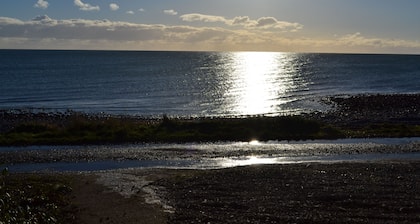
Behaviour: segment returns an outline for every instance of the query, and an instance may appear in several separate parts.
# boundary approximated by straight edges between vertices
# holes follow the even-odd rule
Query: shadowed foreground
[[[44,220],[55,220],[59,223],[183,223],[382,223],[420,223],[420,162],[379,162],[377,163],[357,163],[264,165],[241,167],[217,170],[179,170],[149,169],[112,171],[105,173],[77,174],[13,174],[2,189],[2,199],[5,190],[11,192],[26,192],[19,198],[13,198],[17,206],[26,206],[36,212],[40,205],[29,199],[32,193],[44,188],[42,197],[52,206],[41,209],[38,214],[43,214]],[[149,193],[146,189],[152,189],[168,205],[173,207],[173,213],[165,213],[160,205],[144,203]],[[101,175],[124,177],[114,180],[116,185],[111,186],[99,181]],[[17,208],[11,206],[9,211],[2,210],[1,221],[8,221],[5,215]],[[35,221],[23,213],[16,217],[20,220]],[[131,191],[130,195],[124,194],[127,190]],[[13,183],[12,189],[7,185]],[[39,181],[40,178],[48,181]]]
[[[395,163],[379,163],[375,164],[363,163],[279,165],[242,167],[223,170],[191,172],[191,176],[168,179],[161,182],[167,187],[167,196],[176,210],[175,214],[169,217],[169,223],[379,223],[420,223],[420,162],[407,164]]]

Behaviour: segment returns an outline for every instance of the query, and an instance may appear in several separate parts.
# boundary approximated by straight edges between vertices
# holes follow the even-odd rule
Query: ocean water
[[[38,109],[50,111],[59,111],[72,110],[90,113],[104,113],[149,116],[160,116],[164,114],[172,116],[230,116],[263,114],[270,115],[299,113],[326,109],[320,100],[327,96],[342,95],[389,93],[420,93],[420,56],[414,55],[323,54],[301,53],[241,52],[154,52],[132,51],[51,51],[29,50],[0,50],[0,109]]]

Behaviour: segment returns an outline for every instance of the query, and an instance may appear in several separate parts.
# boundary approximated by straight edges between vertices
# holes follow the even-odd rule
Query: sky
[[[1,0],[0,5],[0,49],[70,49],[123,50],[172,50],[195,51],[263,51],[298,52],[370,53],[420,54],[419,0],[257,0],[92,0]]]

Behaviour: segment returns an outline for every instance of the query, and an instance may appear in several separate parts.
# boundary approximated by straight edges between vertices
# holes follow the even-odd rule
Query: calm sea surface
[[[73,110],[91,113],[104,112],[108,113],[150,116],[159,116],[163,114],[174,116],[211,116],[298,113],[324,109],[319,102],[325,96],[349,94],[372,93],[420,93],[420,56],[410,55],[311,54],[251,52],[159,52],[95,51],[48,51],[0,50],[0,109],[40,109],[56,111]]]

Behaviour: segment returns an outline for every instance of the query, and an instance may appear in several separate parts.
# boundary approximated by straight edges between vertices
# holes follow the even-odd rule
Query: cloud
[[[280,21],[273,17],[262,17],[256,20],[252,20],[247,16],[239,16],[232,19],[228,19],[224,17],[220,16],[209,15],[194,13],[190,14],[181,15],[180,18],[184,21],[189,22],[193,22],[197,21],[211,23],[219,22],[231,26],[240,26],[248,28],[254,28],[271,29],[269,28],[280,29],[286,31],[297,31],[303,28],[303,25],[297,23],[293,23],[285,21]]]
[[[93,6],[87,3],[84,3],[80,0],[74,0],[74,4],[78,7],[79,7],[79,10],[86,11],[99,11],[100,9],[100,7],[98,6]]]
[[[119,9],[119,5],[115,4],[116,3],[112,3],[108,5],[110,6],[109,7],[111,11],[117,11]]]
[[[374,38],[369,38],[362,36],[363,35],[359,32],[355,32],[357,33],[349,34],[345,35],[339,38],[340,41],[348,45],[353,46],[363,46],[380,47],[386,45],[395,45],[391,43],[394,41],[389,40]]]
[[[62,48],[79,49],[82,47],[88,49],[94,48],[105,49],[169,49],[177,50],[186,49],[204,50],[209,46],[215,46],[219,43],[222,43],[235,33],[222,28],[181,26],[170,26],[159,24],[143,24],[105,20],[92,20],[78,19],[58,20],[52,19],[46,16],[39,16],[29,21],[22,21],[14,18],[0,17],[0,48],[35,48]]]
[[[420,42],[416,41],[409,41],[397,39],[391,39],[379,38],[367,37],[363,36],[360,32],[356,32],[356,33],[345,35],[341,37],[339,37],[338,41],[343,44],[353,47],[360,47],[383,48],[389,48],[400,47],[413,48],[417,48],[420,46]]]
[[[151,50],[192,50],[233,51],[238,50],[327,52],[376,52],[380,53],[389,52],[405,52],[420,53],[420,41],[366,37],[359,33],[333,37],[329,39],[312,37],[304,37],[296,32],[285,32],[281,30],[260,28],[250,29],[247,26],[265,26],[282,25],[277,20],[270,19],[253,20],[246,17],[237,17],[229,21],[230,26],[235,26],[235,29],[218,26],[211,27],[201,26],[172,26],[160,24],[147,24],[101,20],[74,19],[58,20],[42,15],[28,21],[5,17],[0,17],[0,48],[61,49],[76,49]],[[206,21],[220,21],[225,24],[223,17],[199,17]],[[195,21],[196,17],[189,17]]]
[[[18,19],[6,17],[0,17],[0,28],[2,28],[12,26],[16,26],[16,28],[20,25],[24,25],[25,23],[25,22]],[[1,37],[1,32],[0,35]]]
[[[231,19],[231,24],[234,25],[245,25],[245,26],[252,23],[252,22],[248,16],[238,16],[240,17],[235,17],[232,21]]]
[[[139,12],[145,12],[145,9],[143,8],[138,9]]]
[[[172,9],[170,9],[162,11],[165,13],[163,14],[170,15],[176,15],[179,13],[177,12],[176,11]]]
[[[127,13],[126,14],[134,15],[135,14],[134,11],[130,10],[125,12]]]
[[[51,18],[46,15],[39,15],[35,17],[31,20],[33,21],[44,22],[49,22],[53,21]]]
[[[180,17],[183,21],[190,22],[198,21],[207,22],[218,22],[227,23],[228,20],[223,17],[219,16],[206,15],[194,13],[193,14],[189,14],[181,15]]]
[[[34,7],[43,9],[47,9],[49,5],[49,3],[47,1],[43,0],[38,0],[36,4],[35,3]]]
[[[0,28],[3,32],[0,32],[0,37],[6,37],[10,38],[14,37],[23,38],[41,39],[45,38],[56,39],[103,40],[147,40],[158,39],[165,35],[164,31],[165,25],[158,25],[140,24],[124,22],[115,22],[107,20],[90,20],[80,19],[58,20],[52,19],[45,15],[43,16],[38,16],[29,21],[23,21],[11,18],[4,17],[0,17]]]

